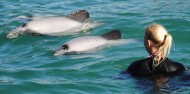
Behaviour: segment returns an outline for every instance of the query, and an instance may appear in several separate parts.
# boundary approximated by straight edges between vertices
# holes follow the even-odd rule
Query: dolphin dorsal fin
[[[85,20],[89,18],[89,13],[85,10],[81,10],[77,11],[66,16],[67,17],[68,17],[75,20],[80,22],[84,22]]]
[[[118,30],[113,30],[101,36],[104,38],[108,40],[120,39],[121,37],[121,32]]]

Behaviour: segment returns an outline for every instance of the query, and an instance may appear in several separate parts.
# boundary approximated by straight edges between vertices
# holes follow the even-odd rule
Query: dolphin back
[[[101,36],[104,38],[108,40],[120,39],[121,37],[121,32],[118,30],[113,30]]]
[[[80,10],[75,12],[71,14],[70,14],[67,16],[66,17],[70,18],[83,23],[85,20],[89,18],[89,14],[88,11],[84,10]]]

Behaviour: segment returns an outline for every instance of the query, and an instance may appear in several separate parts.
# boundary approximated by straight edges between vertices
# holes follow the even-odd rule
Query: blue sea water
[[[189,56],[190,58],[190,30],[190,0],[92,0],[88,1],[84,0],[1,0],[0,3],[0,76],[0,94],[132,94],[163,94],[171,93],[174,94],[190,94],[190,74],[188,70],[185,74],[173,77],[160,88],[155,88],[155,82],[149,79],[143,78],[136,78],[126,74],[127,75],[119,74],[124,70],[134,61],[148,56],[148,54],[145,50],[143,44],[143,38],[144,30],[150,23],[159,23],[165,26],[174,39],[172,50],[169,58],[173,60],[178,61],[189,67],[190,61]],[[81,9],[87,10],[90,14],[91,19],[103,23],[101,26],[92,29],[87,32],[76,35],[60,37],[42,36],[23,36],[13,39],[6,39],[5,36],[13,29],[23,24],[24,22],[16,18],[22,15],[29,15],[49,17],[50,16],[63,16]],[[127,41],[132,39],[137,41],[130,43],[109,47],[93,53],[77,55],[67,55],[56,57],[53,56],[52,52],[64,43],[74,38],[85,35],[100,35],[114,29],[119,29],[122,33],[122,38]]]

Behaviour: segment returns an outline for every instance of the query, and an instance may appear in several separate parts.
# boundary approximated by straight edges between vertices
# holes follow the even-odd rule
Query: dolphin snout
[[[55,52],[53,52],[53,56],[57,56],[59,55]]]
[[[61,49],[59,49],[53,52],[54,57],[55,56],[59,56],[65,53],[63,49],[59,48]]]
[[[60,54],[59,55],[58,51],[54,51],[53,54],[53,56],[59,56]]]

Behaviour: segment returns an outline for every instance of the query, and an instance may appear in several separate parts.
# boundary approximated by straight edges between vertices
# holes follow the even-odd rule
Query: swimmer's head
[[[146,49],[150,55],[156,55],[158,60],[162,59],[160,58],[165,58],[167,54],[168,54],[170,53],[170,49],[172,44],[172,37],[168,32],[162,25],[158,24],[152,24],[148,26],[145,31],[144,40],[144,44]]]

